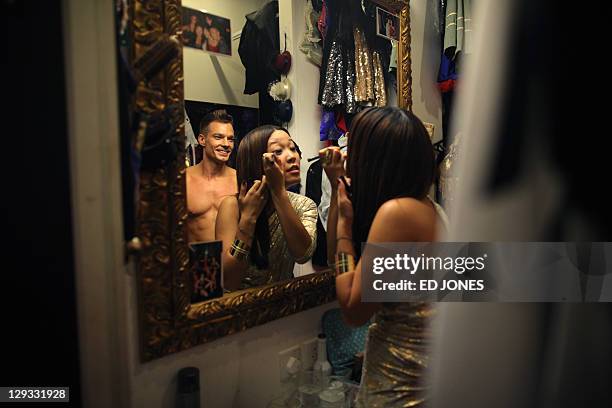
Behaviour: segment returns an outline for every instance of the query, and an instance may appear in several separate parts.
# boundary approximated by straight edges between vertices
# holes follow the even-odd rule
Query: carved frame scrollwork
[[[410,17],[409,0],[371,0],[394,14],[399,15],[400,21],[400,34],[397,46],[397,57],[398,61],[397,66],[398,102],[398,107],[412,111],[412,81],[411,48]]]
[[[335,279],[332,271],[320,272],[279,283],[231,293],[219,298],[191,305],[189,291],[189,252],[186,236],[187,209],[186,202],[185,165],[182,149],[178,147],[176,158],[163,168],[152,171],[141,170],[140,175],[137,226],[137,234],[141,242],[141,249],[136,260],[137,266],[141,360],[145,362],[177,352],[283,317],[335,300]],[[136,0],[131,4],[132,60],[138,59],[161,35],[181,36],[181,0]],[[182,51],[154,79],[139,84],[131,108],[144,113],[151,113],[175,104],[182,108],[175,111],[177,146],[184,142],[184,101]],[[380,2],[390,10],[401,13],[401,38],[398,56],[402,69],[398,69],[398,93],[400,106],[411,108],[410,49],[410,36],[407,1]]]

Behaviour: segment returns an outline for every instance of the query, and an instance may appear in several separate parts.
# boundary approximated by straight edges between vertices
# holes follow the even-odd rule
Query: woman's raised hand
[[[257,219],[265,206],[268,198],[268,192],[266,176],[263,176],[261,182],[260,180],[256,180],[251,188],[247,192],[247,183],[244,181],[240,187],[239,198],[238,197],[241,214],[246,217]]]
[[[347,187],[340,181],[338,184],[338,193],[337,200],[338,208],[338,224],[348,226],[352,225],[354,214],[352,203],[347,191]],[[348,184],[350,188],[350,179],[345,177],[344,179]]]
[[[337,188],[338,184],[338,177],[345,175],[344,163],[346,159],[346,154],[341,151],[339,147],[333,146],[332,146],[319,150],[319,156],[324,170],[331,184],[332,188]]]
[[[283,170],[281,168],[279,162],[280,160],[275,157],[273,153],[263,153],[263,168],[267,181],[269,188],[272,193],[277,193],[281,192],[285,190],[285,182]]]

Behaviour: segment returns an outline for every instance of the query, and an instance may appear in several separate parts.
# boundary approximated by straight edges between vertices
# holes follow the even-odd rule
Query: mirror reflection
[[[326,230],[332,188],[318,158],[318,150],[333,145],[346,152],[348,130],[353,117],[366,107],[397,105],[396,44],[399,18],[391,13],[384,19],[379,4],[369,1],[355,3],[306,1],[305,14],[296,19],[289,5],[267,0],[228,0],[221,5],[211,0],[183,1],[182,14],[182,33],[186,130],[186,162],[187,232],[190,249],[190,269],[192,276],[192,302],[199,302],[233,291],[284,281],[328,268]],[[292,38],[293,32],[303,32],[299,38]],[[294,110],[294,101],[299,101],[300,110]],[[395,31],[389,29],[391,22],[397,26]]]
[[[227,289],[236,289],[257,286],[292,278],[295,263],[305,263],[311,258],[316,242],[317,207],[314,201],[302,195],[287,191],[287,188],[300,182],[300,156],[287,130],[273,125],[263,125],[248,134],[240,145],[237,158],[237,179],[241,189],[238,197],[228,197],[223,200],[217,217],[215,238],[223,242],[223,248],[230,248],[223,253],[222,259],[225,270],[224,284]]]

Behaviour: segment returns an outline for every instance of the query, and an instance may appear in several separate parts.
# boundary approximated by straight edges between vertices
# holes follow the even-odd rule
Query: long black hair
[[[422,122],[411,112],[394,107],[368,108],[356,115],[351,124],[348,146],[347,175],[351,178],[352,188],[352,202],[354,210],[353,229],[353,237],[356,254],[361,255],[361,243],[366,242],[369,231],[377,211],[385,202],[395,198],[410,197],[421,200],[426,196],[433,182],[435,167],[433,147],[429,135]]]
[[[262,155],[267,152],[269,138],[275,131],[280,130],[289,134],[287,130],[281,127],[273,125],[263,125],[252,130],[245,136],[239,145],[236,164],[237,185],[239,190],[244,181],[247,186],[247,191],[251,188],[256,180],[261,180],[264,174]],[[260,214],[256,222],[256,226],[250,253],[250,257],[258,269],[266,269],[269,265],[268,253],[270,248],[270,236],[268,223],[268,219],[274,208],[269,199],[266,206]]]

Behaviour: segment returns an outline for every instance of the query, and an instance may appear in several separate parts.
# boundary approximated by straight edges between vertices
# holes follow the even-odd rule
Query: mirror
[[[308,21],[304,19],[304,1],[279,2],[279,10],[267,16],[278,20],[277,41],[273,42],[276,66],[270,78],[265,72],[249,70],[249,59],[266,55],[265,47],[246,44],[245,16],[266,9],[270,0],[229,0],[220,5],[211,0],[139,2],[130,3],[129,20],[128,65],[133,69],[137,84],[129,107],[134,114],[129,135],[141,158],[136,180],[136,217],[133,247],[137,251],[142,361],[148,361],[331,301],[335,298],[334,275],[325,265],[294,267],[297,256],[285,259],[286,250],[268,252],[270,264],[282,263],[283,274],[270,273],[246,286],[247,272],[233,285],[228,284],[229,268],[223,260],[228,245],[202,243],[220,240],[218,214],[225,198],[236,200],[237,185],[235,166],[246,159],[238,153],[248,132],[262,124],[273,124],[289,130],[274,133],[267,139],[266,152],[275,155],[278,149],[286,193],[308,237],[314,238],[319,210],[309,222],[304,214],[313,208],[303,194],[311,158],[321,147],[321,105],[328,111],[344,111],[346,123],[360,106],[393,103],[411,109],[410,27],[407,1],[365,1],[371,21],[367,32],[352,34],[360,38],[358,47],[385,43],[385,50],[373,47],[368,55],[373,61],[371,79],[358,78],[359,58],[328,39],[323,47],[305,43],[304,31],[308,30]],[[282,230],[284,221],[274,217],[276,207],[269,205],[266,224],[275,231]],[[231,121],[224,116],[200,126],[201,119],[215,109],[222,109],[231,116]],[[329,54],[354,61],[352,68],[329,64]],[[390,90],[381,94],[374,84],[358,89],[360,84],[374,80],[377,75]],[[388,66],[392,48],[390,38],[396,38],[397,69]],[[337,69],[349,69],[348,79],[334,83],[333,76]],[[239,236],[239,217],[235,216],[234,226],[228,236]],[[205,270],[211,273],[198,282],[196,270]],[[286,107],[287,88],[290,89],[293,111]],[[308,247],[308,259],[315,249],[315,239],[310,239]],[[287,73],[287,55],[281,52],[286,48],[291,53],[291,65]],[[332,125],[342,130],[338,116],[332,117]],[[204,168],[205,160],[213,160],[214,165]],[[225,277],[220,275],[221,265],[225,268]],[[338,22],[325,20],[332,27]],[[270,230],[272,241],[278,236]],[[298,203],[308,203],[306,210]],[[276,84],[271,93],[269,83]]]

